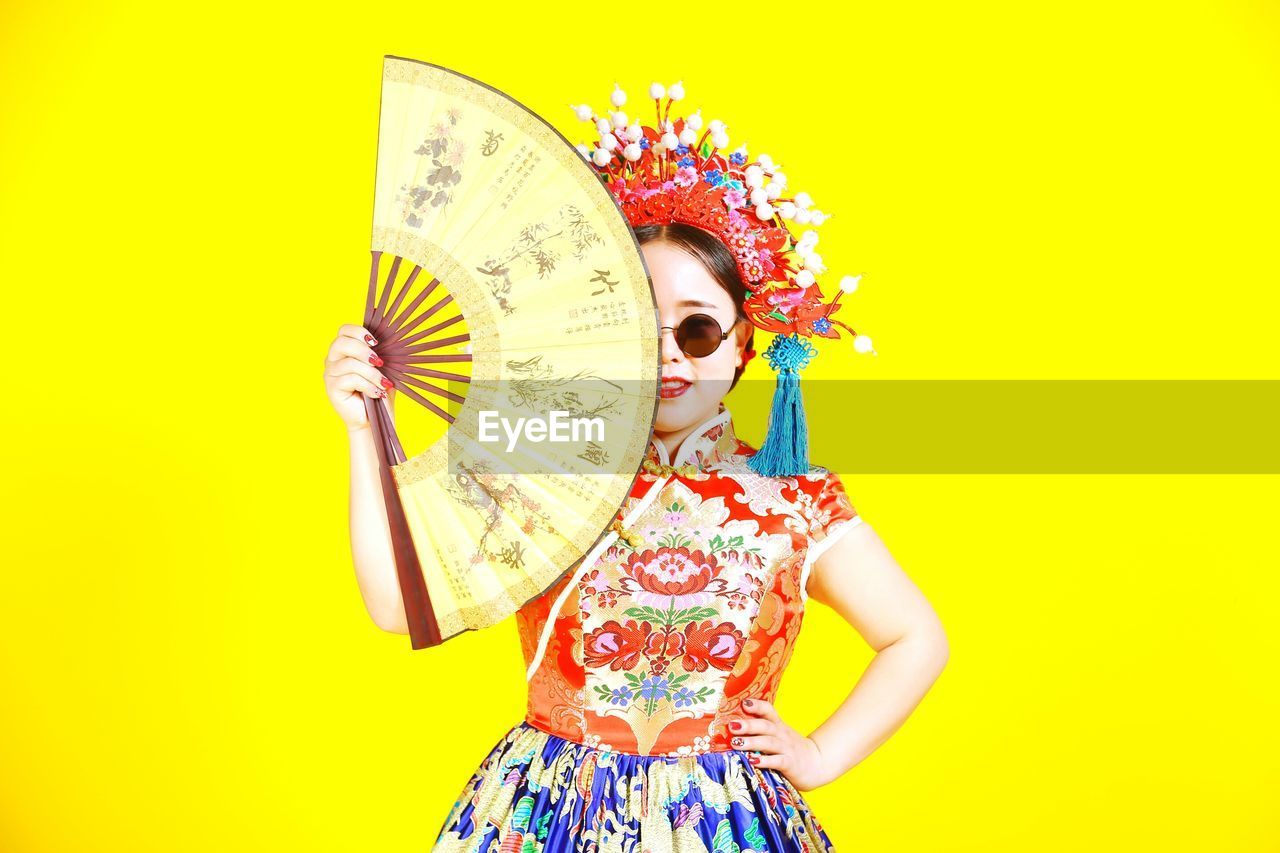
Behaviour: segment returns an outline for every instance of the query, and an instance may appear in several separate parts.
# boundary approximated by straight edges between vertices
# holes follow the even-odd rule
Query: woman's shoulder
[[[797,477],[798,487],[806,491],[816,492],[832,486],[844,486],[838,473],[825,466],[811,463],[807,472]]]
[[[806,491],[820,490],[829,480],[839,480],[839,475],[827,467],[811,462],[806,472],[797,476],[770,476],[759,474],[755,476],[784,481],[796,481],[796,487]],[[738,438],[734,450],[723,463],[733,466],[745,466],[750,469],[749,461],[758,452],[758,448]]]
[[[757,448],[739,439],[735,452],[720,463],[721,472],[740,480],[774,481],[771,491],[780,489],[783,494],[811,502],[831,496],[836,497],[845,493],[844,482],[837,472],[823,465],[811,462],[804,474],[785,476],[771,476],[757,473],[749,464],[751,458],[757,452]]]

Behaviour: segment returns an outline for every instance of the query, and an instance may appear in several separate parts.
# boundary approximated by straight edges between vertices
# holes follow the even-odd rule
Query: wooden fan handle
[[[443,642],[404,510],[391,468],[397,450],[389,442],[387,436],[395,434],[387,410],[375,399],[365,396],[364,401],[367,415],[374,428],[380,475],[393,548],[398,580],[404,604],[406,620],[414,650],[435,646]]]

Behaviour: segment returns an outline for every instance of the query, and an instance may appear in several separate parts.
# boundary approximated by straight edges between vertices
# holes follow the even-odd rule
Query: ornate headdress
[[[749,291],[743,310],[755,327],[776,335],[763,355],[778,374],[767,437],[748,465],[766,476],[797,476],[809,471],[806,425],[797,374],[817,353],[810,337],[840,338],[837,326],[851,334],[855,351],[875,353],[869,338],[831,316],[841,308],[840,297],[856,290],[861,275],[843,277],[833,298],[826,302],[815,278],[826,270],[815,250],[819,235],[808,229],[796,240],[786,222],[819,227],[830,215],[814,208],[807,192],[786,197],[787,177],[766,153],[749,160],[745,144],[728,155],[727,125],[716,119],[702,129],[701,109],[686,117],[670,119],[671,104],[684,98],[682,82],[667,88],[654,82],[648,91],[656,106],[657,126],[644,125],[621,110],[628,97],[617,83],[611,95],[612,110],[605,116],[597,116],[588,104],[571,106],[579,119],[595,124],[595,143],[576,145],[616,198],[632,226],[678,222],[702,228],[720,239],[736,259],[738,270]]]

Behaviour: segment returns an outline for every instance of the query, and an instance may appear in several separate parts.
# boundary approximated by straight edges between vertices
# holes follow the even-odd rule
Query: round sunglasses
[[[724,332],[715,318],[703,313],[695,313],[685,317],[676,327],[666,326],[660,327],[660,332],[670,329],[674,331],[677,344],[685,355],[695,358],[705,357],[714,353],[728,336],[730,332]]]

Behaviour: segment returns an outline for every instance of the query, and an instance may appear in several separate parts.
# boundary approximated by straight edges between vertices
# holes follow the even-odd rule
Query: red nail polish
[[[389,390],[394,388],[394,383],[389,379],[384,377],[381,381],[382,386]]]
[[[744,708],[748,708],[748,709],[752,707],[752,700],[748,698],[743,700],[743,704]]]
[[[749,762],[753,765],[759,765],[759,757],[755,756],[749,756]]]
[[[381,366],[384,364],[384,360],[375,353],[371,355],[369,359],[370,363],[376,366]]]
[[[740,737],[734,737],[731,741],[731,745],[736,748],[740,748],[743,744],[743,739]]]
[[[742,728],[742,723],[738,721],[731,721],[729,724],[730,729],[733,731],[740,731]]]
[[[370,345],[376,345],[377,341],[370,335],[366,334],[365,337],[365,341]]]

